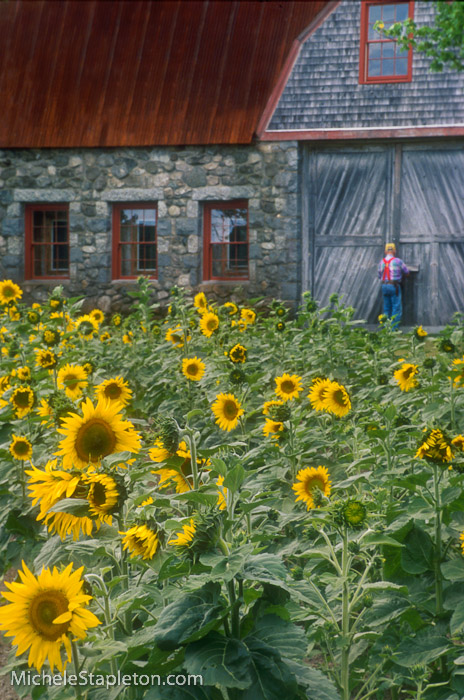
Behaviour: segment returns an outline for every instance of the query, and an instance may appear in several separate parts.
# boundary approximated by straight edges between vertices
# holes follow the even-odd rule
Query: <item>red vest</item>
[[[384,268],[383,272],[382,281],[391,281],[391,277],[390,266],[391,262],[396,258],[393,257],[388,260],[385,257],[382,261],[384,264]]]

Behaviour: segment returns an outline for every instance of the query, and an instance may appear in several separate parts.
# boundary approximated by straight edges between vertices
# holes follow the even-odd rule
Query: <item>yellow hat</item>
[[[396,247],[394,243],[387,243],[385,246],[385,253],[390,252],[395,253],[396,251]]]

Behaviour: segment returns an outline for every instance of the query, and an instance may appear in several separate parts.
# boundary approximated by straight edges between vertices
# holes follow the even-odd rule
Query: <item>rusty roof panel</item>
[[[327,1],[276,1],[180,0],[176,1],[114,0],[8,0],[0,3],[0,85],[2,112],[0,123],[0,147],[82,147],[248,143],[252,140],[257,124],[294,40],[327,5]]]

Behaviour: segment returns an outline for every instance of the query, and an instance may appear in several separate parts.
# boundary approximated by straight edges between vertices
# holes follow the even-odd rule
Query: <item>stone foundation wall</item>
[[[158,279],[153,282],[154,298],[163,301],[174,284],[197,291],[201,289],[221,298],[235,295],[276,297],[295,302],[300,292],[300,229],[298,179],[299,156],[297,143],[283,142],[252,145],[174,148],[0,150],[0,279],[11,278],[22,286],[28,299],[42,300],[57,281],[28,281],[24,279],[24,212],[27,203],[69,203],[70,241],[70,277],[63,282],[66,294],[72,296],[86,294],[89,304],[106,310],[123,308],[128,299],[125,292],[133,287],[133,282],[112,280],[111,260],[112,242],[112,202],[156,202],[158,207]],[[249,208],[250,280],[246,282],[202,282],[202,203],[207,201],[247,199]]]

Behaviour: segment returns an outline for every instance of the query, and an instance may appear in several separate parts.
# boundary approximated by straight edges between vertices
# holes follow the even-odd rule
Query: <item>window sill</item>
[[[117,287],[126,286],[138,286],[137,278],[129,278],[125,279],[115,279],[111,280],[111,284]],[[159,279],[148,279],[149,284],[155,287],[159,287]]]
[[[52,286],[59,286],[61,285],[66,286],[72,283],[71,282],[70,278],[47,278],[39,279],[41,278],[36,278],[31,280],[24,280],[22,284],[24,287],[28,286],[32,286],[32,287],[41,285]]]

